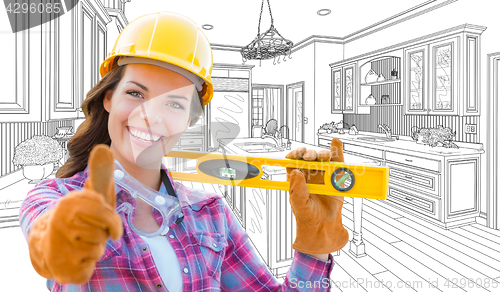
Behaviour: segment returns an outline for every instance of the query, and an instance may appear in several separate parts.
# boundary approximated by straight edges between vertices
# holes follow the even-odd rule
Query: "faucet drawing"
[[[289,127],[286,125],[282,125],[279,130],[280,136],[281,136],[281,140],[282,148],[284,149],[291,150],[291,143],[289,133]],[[284,129],[286,129],[286,136],[285,134]],[[287,140],[284,140],[285,139]]]
[[[284,150],[289,148],[287,147],[290,147],[289,133],[289,129],[287,125],[282,125],[278,130],[274,132],[274,135],[269,133],[264,134],[260,137],[263,139],[268,137],[274,140],[276,144],[276,148],[279,150]],[[286,133],[283,131],[286,130]]]
[[[382,129],[386,135],[387,138],[390,139],[395,138],[397,141],[399,137],[395,135],[392,135],[392,132],[389,126],[385,124],[379,124],[378,127]]]
[[[267,134],[263,134],[261,137],[262,139],[267,138],[268,138],[268,137],[273,139],[274,140],[276,144],[276,148],[279,150],[284,150],[283,146],[279,140],[278,139],[278,138],[272,135]]]

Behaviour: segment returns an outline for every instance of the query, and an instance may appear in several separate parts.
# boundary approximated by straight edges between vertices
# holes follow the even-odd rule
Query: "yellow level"
[[[307,184],[310,193],[326,195],[352,197],[385,200],[388,194],[389,167],[359,165],[334,162],[322,162],[287,159],[281,159],[241,156],[221,154],[183,151],[170,151],[167,157],[171,157],[197,160],[196,168],[198,173],[176,172],[170,172],[174,180],[195,182],[269,189],[288,191],[290,182],[262,180],[263,171],[262,166],[274,166],[307,169],[311,171],[324,171],[324,184]]]

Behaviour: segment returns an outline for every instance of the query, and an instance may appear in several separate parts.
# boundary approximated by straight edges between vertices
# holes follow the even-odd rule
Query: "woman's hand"
[[[89,176],[82,191],[72,191],[59,200],[55,207],[42,214],[35,222],[29,233],[28,245],[32,264],[36,271],[43,277],[50,279],[55,278],[58,283],[62,284],[66,283],[79,284],[86,283],[91,277],[95,268],[95,264],[102,256],[109,236],[116,240],[122,236],[123,230],[121,218],[115,211],[116,200],[113,175],[114,169],[113,155],[106,145],[97,145],[92,151],[89,158]]]
[[[296,218],[297,226],[296,238],[292,246],[295,250],[323,260],[328,260],[328,254],[341,249],[347,243],[349,235],[347,231],[342,224],[342,217],[341,213],[344,199],[344,197],[331,196],[314,194],[309,193],[306,183],[319,184],[324,184],[324,172],[316,170],[298,169],[287,168],[287,178],[290,182],[290,201],[293,212]],[[323,161],[344,162],[342,142],[338,138],[333,138],[330,151],[324,149],[318,153],[313,150],[308,150],[301,148],[294,150],[287,155],[286,158],[297,159],[302,159],[310,161]]]

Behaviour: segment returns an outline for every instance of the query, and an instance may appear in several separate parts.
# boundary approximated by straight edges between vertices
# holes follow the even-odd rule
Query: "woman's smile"
[[[145,132],[134,127],[127,126],[127,129],[132,136],[145,142],[158,142],[161,138],[165,137],[161,135],[153,132],[150,130],[147,131],[149,132]]]

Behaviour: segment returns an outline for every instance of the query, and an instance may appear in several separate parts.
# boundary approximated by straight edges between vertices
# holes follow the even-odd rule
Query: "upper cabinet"
[[[391,52],[386,55],[374,58],[367,61],[360,61],[360,74],[359,74],[361,82],[360,87],[360,91],[359,106],[398,106],[402,105],[401,92],[401,81],[400,77],[401,69],[401,56],[402,50],[397,50],[399,51]]]
[[[43,33],[42,26],[38,26],[22,30],[18,29],[29,27],[29,17],[21,13],[15,17],[14,28],[15,33],[11,33],[12,29],[8,18],[4,16],[0,17],[0,27],[4,33],[0,34],[0,41],[2,44],[2,77],[1,81],[2,89],[2,95],[0,105],[0,122],[33,122],[40,121],[42,117],[41,109],[42,105],[42,89],[41,76],[42,55],[39,51],[43,48],[42,43],[42,37],[48,35]]]
[[[479,37],[484,29],[472,26],[464,26],[461,30],[455,31],[444,36],[409,47],[404,49],[404,64],[403,83],[406,114],[457,115],[463,116],[480,114],[479,101],[480,96],[479,87]]]
[[[405,50],[405,59],[404,86],[405,93],[404,95],[406,99],[405,102],[406,113],[427,113],[427,93],[424,89],[427,85],[427,70],[428,46],[416,46],[418,47],[410,48]]]
[[[81,106],[89,90],[93,88],[100,78],[99,71],[100,64],[106,57],[107,26],[111,19],[106,9],[100,0],[82,0],[71,11],[54,21],[52,31],[54,31],[57,38],[51,51],[54,69],[49,71],[54,75],[53,82],[47,84],[51,89],[52,94],[46,98],[50,101],[48,111],[48,120],[84,117]]]
[[[15,33],[0,34],[0,39],[7,49],[5,56],[13,56],[5,59],[4,70],[14,74],[6,74],[4,82],[7,92],[5,102],[0,103],[0,122],[40,122],[83,117],[80,107],[87,93],[99,80],[99,66],[106,56],[107,25],[111,20],[110,16],[100,0],[82,0],[77,3],[74,8],[66,12],[61,16],[43,24]],[[30,20],[21,13],[16,19],[21,24]],[[9,25],[8,19],[0,21],[0,25],[6,30]]]
[[[368,110],[358,107],[359,101],[358,102],[359,94],[359,79],[357,76],[357,72],[358,68],[357,63],[349,63],[341,66],[333,67],[331,75],[332,81],[332,113],[369,113],[369,108]]]
[[[332,92],[331,100],[332,104],[332,113],[353,113],[360,114],[370,113],[370,108],[374,106],[405,106],[405,114],[438,115],[480,115],[480,91],[480,35],[487,28],[473,25],[466,24],[429,35],[331,64]]]

